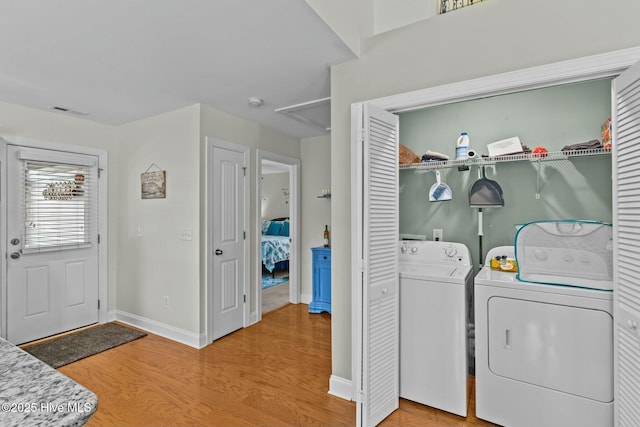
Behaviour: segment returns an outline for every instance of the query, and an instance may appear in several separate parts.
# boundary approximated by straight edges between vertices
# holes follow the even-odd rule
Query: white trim
[[[142,329],[146,331],[200,350],[207,345],[205,333],[199,334],[149,319],[133,314],[118,310],[109,311],[108,321],[117,321]]]
[[[100,307],[98,311],[98,323],[104,323],[108,316],[108,249],[108,152],[103,149],[51,142],[17,136],[8,140],[0,137],[0,165],[4,166],[0,171],[0,212],[6,215],[6,184],[7,180],[6,165],[1,164],[6,158],[6,145],[14,145],[29,148],[37,148],[72,153],[79,153],[98,157],[98,167],[100,175],[98,182],[99,195],[98,232],[101,237],[98,253],[98,297],[100,301]],[[6,275],[7,261],[6,232],[6,221],[2,220],[0,224],[0,257],[5,260],[0,269],[0,315],[0,337],[6,337],[7,309],[6,292],[7,288]]]
[[[312,294],[308,294],[304,293],[306,294],[301,294],[301,298],[300,303],[306,304],[309,305],[312,301]]]
[[[329,394],[349,401],[353,400],[352,392],[353,388],[352,381],[333,375],[331,375],[329,383]]]
[[[40,150],[35,150],[31,148],[25,148],[18,151],[18,159],[30,161],[39,161],[56,162],[90,167],[94,167],[96,163],[93,158],[88,158],[85,156],[79,156],[74,153],[60,153],[44,155]]]
[[[363,195],[362,171],[363,154],[361,141],[364,124],[363,119],[363,104],[359,103],[351,105],[351,232],[351,256],[352,308],[352,396],[359,396],[362,377],[360,368],[362,363],[362,328],[363,316],[362,303],[363,299],[361,261],[363,257],[362,239],[363,217],[362,201]]]
[[[256,232],[254,240],[256,250],[255,265],[255,273],[253,283],[254,292],[257,297],[255,315],[251,317],[257,322],[262,319],[262,303],[261,280],[262,267],[261,256],[261,217],[262,197],[262,159],[287,165],[289,173],[289,197],[290,237],[291,241],[289,267],[289,302],[296,304],[301,303],[300,286],[300,218],[300,159],[269,152],[258,148],[256,154],[256,211],[255,226]]]
[[[480,78],[448,84],[370,100],[366,102],[393,112],[404,112],[437,105],[468,100],[514,92],[575,82],[615,76],[640,59],[640,46],[627,49],[575,59],[568,60]]]
[[[251,237],[251,233],[249,225],[250,209],[250,181],[251,177],[250,168],[250,150],[248,146],[232,143],[213,137],[206,136],[206,153],[207,157],[206,170],[207,179],[206,184],[206,238],[205,243],[206,263],[205,267],[207,280],[206,289],[206,300],[207,304],[206,313],[206,344],[213,342],[213,272],[210,267],[213,263],[213,226],[210,215],[213,211],[213,190],[210,184],[213,178],[213,146],[229,150],[240,152],[244,154],[244,165],[246,173],[244,183],[244,228],[246,235],[244,242],[244,282],[243,286],[246,299],[244,306],[244,315],[243,328],[251,324],[251,293],[249,292],[250,252],[249,242]]]

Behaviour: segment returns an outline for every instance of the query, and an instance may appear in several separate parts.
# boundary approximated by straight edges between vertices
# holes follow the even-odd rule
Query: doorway
[[[352,104],[352,169],[356,172],[352,181],[352,195],[355,195],[352,209],[356,214],[351,225],[353,238],[351,268],[354,287],[353,312],[352,369],[355,379],[352,392],[357,400],[357,425],[377,424],[396,408],[398,371],[397,367],[387,362],[384,351],[391,352],[397,351],[397,345],[390,350],[381,346],[373,346],[362,333],[366,327],[382,330],[378,324],[368,323],[371,316],[381,313],[381,305],[368,305],[367,293],[375,293],[376,289],[361,278],[370,274],[371,266],[360,264],[360,256],[367,247],[366,242],[370,230],[363,230],[364,237],[358,234],[365,223],[364,213],[369,209],[368,194],[362,191],[362,180],[365,176],[361,166],[367,164],[368,157],[359,147],[364,140],[362,136],[364,127],[374,115],[366,112],[366,108],[398,113],[425,107],[549,86],[598,78],[615,76],[637,61],[638,51],[629,51],[628,55],[613,53],[607,56],[589,57],[548,65],[447,85],[445,90],[439,87]],[[375,395],[369,394],[367,388],[377,381],[384,382],[385,399],[381,398],[380,388],[375,390]],[[372,369],[368,361],[385,360],[385,366],[379,365]],[[397,159],[391,158],[385,162],[390,168],[397,166]],[[396,311],[386,323],[396,322],[398,316]]]
[[[299,242],[299,193],[299,160],[264,151],[258,150],[257,166],[258,170],[257,201],[258,239],[257,246],[256,290],[257,300],[257,320],[261,319],[263,314],[290,303],[299,303],[300,299],[298,258]]]
[[[2,223],[2,250],[5,260],[2,278],[2,335],[16,345],[97,323],[106,321],[106,198],[107,188],[105,174],[106,155],[103,151],[48,143],[32,142],[15,145],[2,140],[0,146],[3,161],[2,176],[2,211],[6,219]]]

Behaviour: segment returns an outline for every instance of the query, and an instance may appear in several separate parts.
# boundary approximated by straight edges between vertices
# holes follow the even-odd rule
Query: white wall
[[[440,0],[403,0],[401,3],[396,0],[374,0],[373,23],[373,30],[374,34],[378,34],[429,18],[435,16],[439,9]]]
[[[262,201],[262,210],[261,214],[263,219],[271,219],[276,218],[289,217],[289,201],[290,197],[289,192],[289,173],[274,173],[272,174],[263,174],[262,179],[261,193]]]
[[[373,6],[371,1],[367,0],[358,0],[346,2],[338,2],[331,0],[305,0],[310,6],[329,26],[336,34],[352,51],[356,55],[360,55],[361,43],[361,39],[363,35],[370,36],[373,32]]]
[[[301,212],[302,219],[301,244],[301,293],[303,302],[309,303],[312,295],[312,259],[311,248],[323,246],[323,233],[325,225],[329,225],[331,231],[331,199],[316,197],[322,194],[322,189],[330,189],[331,181],[331,165],[330,161],[331,141],[329,135],[311,138],[304,138],[301,142],[301,201],[302,205]]]
[[[120,150],[117,163],[119,206],[117,221],[118,234],[117,309],[123,312],[185,331],[197,336],[200,332],[200,299],[199,252],[201,233],[199,218],[200,199],[199,178],[200,171],[199,164],[200,110],[198,105],[188,107],[129,123],[119,127]],[[140,174],[150,168],[153,163],[166,172],[166,199],[141,199]],[[181,240],[181,231],[187,228],[192,229],[192,241]],[[169,297],[169,308],[163,308],[164,296]]]
[[[351,286],[341,284],[351,284],[350,244],[351,216],[350,172],[350,105],[356,102],[529,67],[640,45],[640,33],[637,29],[637,18],[640,14],[640,3],[635,0],[618,0],[614,5],[605,0],[568,0],[561,2],[550,0],[511,0],[485,2],[379,35],[365,41],[362,46],[360,59],[332,67],[332,128],[331,141],[333,252],[332,257],[333,304],[332,309],[332,352],[333,376],[351,380]]]

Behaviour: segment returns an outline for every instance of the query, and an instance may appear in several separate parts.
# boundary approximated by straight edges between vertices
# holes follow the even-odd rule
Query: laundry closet
[[[541,220],[592,220],[610,223],[612,219],[611,151],[601,148],[603,124],[607,130],[611,114],[611,79],[599,79],[441,105],[399,114],[399,142],[420,157],[427,151],[431,157],[449,156],[451,162],[434,161],[416,165],[401,165],[399,176],[399,230],[401,238],[439,240],[445,243],[432,251],[434,259],[421,261],[430,265],[431,277],[422,284],[422,289],[436,288],[435,273],[438,265],[453,265],[446,242],[462,243],[471,251],[472,265],[478,270],[489,250],[499,246],[512,248],[517,229],[524,223]],[[456,379],[458,399],[444,399],[445,386],[452,387],[453,378],[439,382],[437,388],[426,384],[437,380],[439,373],[466,352],[469,374],[475,374],[474,284],[471,280],[461,286],[466,289],[457,302],[453,300],[427,301],[441,295],[442,291],[427,294],[416,304],[432,313],[439,312],[441,325],[429,337],[425,335],[429,325],[416,325],[420,309],[407,315],[417,297],[406,298],[406,293],[411,292],[413,284],[405,278],[407,268],[400,263],[400,396],[464,416],[467,412],[463,403],[466,375]],[[544,148],[546,155],[517,154],[481,159],[488,154],[487,144],[517,136],[526,151]],[[470,191],[485,174],[487,179],[493,180],[500,199],[486,207],[470,206]],[[408,342],[423,342],[423,361],[435,360],[428,357],[434,352],[448,362],[439,367],[407,363],[406,351],[417,346]],[[415,258],[429,249],[420,243],[401,243],[401,260]],[[456,140],[464,131],[469,135],[469,149],[478,154],[456,159]],[[445,325],[461,325],[448,332],[457,337],[457,346],[446,340],[436,341]],[[441,182],[447,185],[446,197],[434,197],[434,190]],[[413,391],[421,388],[432,390],[433,396]],[[423,385],[412,386],[413,378],[422,378]],[[467,313],[466,329],[462,325],[464,317],[455,313]],[[458,340],[467,338],[466,349]],[[455,288],[455,284],[446,284],[443,289]],[[595,148],[576,150],[578,146]],[[456,252],[462,255],[465,250],[458,248]]]
[[[486,165],[487,178],[497,181],[503,191],[503,206],[484,209],[483,256],[493,247],[513,245],[518,223],[548,219],[560,220],[591,219],[613,223],[611,270],[613,274],[613,385],[615,389],[614,423],[622,426],[621,419],[640,419],[640,408],[637,404],[637,353],[640,325],[637,261],[640,250],[637,231],[639,171],[637,122],[640,115],[640,67],[636,50],[625,50],[414,91],[352,104],[352,190],[356,223],[352,233],[352,276],[354,281],[355,355],[353,369],[358,399],[357,418],[364,424],[376,424],[398,407],[398,359],[394,359],[399,347],[393,333],[401,307],[397,304],[399,263],[381,269],[378,258],[397,259],[402,249],[397,240],[400,234],[421,235],[432,239],[433,229],[442,229],[442,240],[464,243],[472,252],[476,268],[485,263],[479,249],[478,209],[469,205],[469,188],[480,178],[479,165]],[[437,165],[397,166],[397,143],[401,143],[420,155],[429,149],[454,157],[456,142],[462,131],[469,134],[470,148],[484,155],[488,143],[516,136],[529,148],[545,147],[550,153],[544,158],[526,155],[504,159],[455,161]],[[562,148],[602,138],[602,125],[611,116],[613,149],[589,153],[562,153]],[[435,169],[451,189],[451,201],[429,202],[429,191],[436,182]],[[457,167],[467,162],[469,170]],[[475,316],[476,326],[484,324]],[[504,342],[511,342],[507,331]],[[497,422],[505,426],[516,422]],[[571,257],[559,257],[567,263]],[[504,102],[499,108],[493,102]]]
[[[601,141],[601,126],[611,115],[611,79],[599,79],[447,104],[399,114],[401,143],[421,157],[427,150],[445,154],[455,160],[456,141],[461,132],[468,132],[471,148],[479,155],[488,154],[486,144],[516,136],[530,149],[541,146],[552,152],[559,152],[563,147],[596,139]],[[587,219],[612,222],[611,155],[603,154],[558,160],[500,162],[486,167],[486,177],[498,182],[503,191],[504,207],[483,209],[483,256],[493,247],[513,244],[517,224],[544,219]],[[402,168],[399,175],[399,234],[423,235],[431,241],[434,228],[443,230],[443,240],[463,243],[470,249],[476,268],[481,261],[479,257],[477,210],[469,207],[469,189],[480,176],[478,166],[471,165],[468,170],[459,171],[457,166],[440,168],[441,179],[452,189],[452,201],[429,202],[429,190],[436,181],[435,170]]]

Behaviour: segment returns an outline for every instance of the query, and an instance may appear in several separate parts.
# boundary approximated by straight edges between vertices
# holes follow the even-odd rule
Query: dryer
[[[504,246],[492,249],[487,255],[485,265],[475,278],[476,376],[476,417],[507,427],[575,426],[588,427],[608,427],[613,425],[613,316],[611,282],[601,290],[572,286],[520,281],[514,273],[490,269],[491,260],[503,256],[514,258],[514,246]],[[571,260],[580,258],[567,255],[562,259]]]
[[[399,248],[400,337],[400,397],[463,416],[467,416],[467,387],[468,367],[467,346],[467,327],[470,315],[470,294],[473,290],[473,274],[469,249],[462,243],[427,241],[400,241]]]

